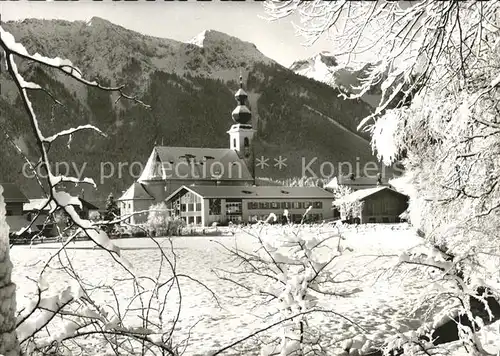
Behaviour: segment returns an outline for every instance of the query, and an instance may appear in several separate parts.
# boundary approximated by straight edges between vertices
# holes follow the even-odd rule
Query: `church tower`
[[[235,122],[227,132],[230,137],[230,149],[237,151],[238,155],[244,159],[251,173],[255,183],[255,163],[253,145],[253,138],[255,131],[252,127],[252,123],[251,122],[252,116],[250,111],[246,105],[246,102],[248,97],[247,93],[243,90],[243,81],[240,75],[240,89],[235,93],[235,97],[239,105],[233,110],[232,115],[233,121]]]

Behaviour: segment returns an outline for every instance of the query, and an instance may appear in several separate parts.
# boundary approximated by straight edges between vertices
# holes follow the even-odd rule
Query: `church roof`
[[[253,181],[252,176],[246,164],[245,160],[240,157],[236,151],[228,148],[210,148],[188,147],[176,147],[156,146],[154,149],[138,182],[153,180],[222,180]],[[162,173],[160,176],[156,168],[159,163],[162,169]]]
[[[125,192],[118,200],[119,201],[134,200],[154,200],[154,198],[150,195],[142,184],[137,182],[134,182]]]

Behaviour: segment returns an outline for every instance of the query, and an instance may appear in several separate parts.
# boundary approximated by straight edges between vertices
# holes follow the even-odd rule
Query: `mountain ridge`
[[[143,35],[99,18],[94,18],[86,22],[72,22],[60,20],[27,20],[1,25],[7,30],[32,53],[39,52],[45,55],[66,57],[82,70],[87,79],[97,79],[104,85],[124,84],[127,93],[135,95],[153,107],[148,110],[123,99],[116,104],[117,95],[86,87],[50,70],[20,61],[20,70],[26,78],[45,86],[64,103],[64,107],[55,106],[44,93],[30,93],[44,130],[52,134],[58,130],[85,123],[95,124],[108,134],[107,139],[91,134],[75,135],[70,150],[63,141],[53,147],[54,161],[74,162],[80,166],[87,162],[87,173],[99,183],[99,162],[145,162],[151,151],[153,142],[164,140],[165,145],[212,147],[228,147],[228,140],[226,132],[232,123],[230,114],[236,105],[233,95],[239,86],[237,79],[241,71],[253,116],[253,124],[257,131],[255,144],[257,156],[265,156],[271,159],[281,156],[289,157],[288,166],[281,171],[273,166],[257,172],[260,177],[278,178],[300,176],[303,171],[302,159],[316,158],[316,173],[321,162],[362,161],[375,161],[369,143],[364,144],[304,106],[304,104],[334,120],[355,134],[358,122],[370,112],[370,107],[358,99],[348,101],[338,98],[339,90],[296,74],[260,53],[255,45],[216,31],[205,31],[200,47],[195,44]],[[9,133],[17,140],[25,138],[28,127],[27,120],[19,105],[19,98],[3,70],[0,81],[8,93],[0,99],[0,119]],[[0,153],[3,163],[0,168],[0,180],[17,180],[30,191],[33,182],[19,178],[19,166],[23,163],[10,148]],[[131,183],[134,177],[130,174],[106,180],[97,191],[85,195],[101,199],[110,192],[119,193]],[[30,141],[24,142],[28,157],[36,157],[36,148]]]
[[[374,64],[367,64],[360,68],[354,68],[346,66],[340,64],[336,57],[331,53],[327,51],[323,51],[311,57],[293,62],[289,69],[298,74],[326,84],[338,89],[347,94],[358,94],[362,78],[365,77],[368,68]],[[369,92],[365,94],[360,98],[374,109],[379,104],[381,96],[381,91],[378,86],[374,86]]]

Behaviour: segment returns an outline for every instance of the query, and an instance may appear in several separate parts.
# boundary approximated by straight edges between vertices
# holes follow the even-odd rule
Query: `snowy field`
[[[410,269],[392,269],[398,261],[398,254],[405,249],[418,245],[421,241],[411,230],[403,225],[381,225],[347,229],[343,231],[343,245],[352,249],[347,251],[330,266],[332,272],[341,271],[348,273],[350,282],[339,285],[339,291],[346,288],[357,293],[347,297],[321,296],[320,307],[339,313],[353,321],[355,325],[338,316],[319,314],[312,318],[324,333],[320,342],[333,354],[340,354],[343,341],[361,334],[374,341],[419,327],[425,317],[412,309],[428,282],[413,276]],[[261,297],[252,295],[229,282],[219,279],[213,271],[218,268],[237,268],[236,264],[220,245],[233,246],[249,251],[255,248],[252,238],[245,232],[240,231],[233,236],[161,238],[155,240],[163,246],[166,253],[171,257],[170,244],[171,240],[177,263],[177,273],[188,275],[199,280],[216,295],[217,299],[203,286],[187,278],[181,279],[182,311],[174,333],[175,340],[185,347],[185,355],[207,355],[270,324],[268,314],[274,310],[268,305],[262,303]],[[130,302],[133,292],[127,273],[117,265],[107,253],[93,248],[93,243],[89,241],[70,243],[66,252],[74,267],[83,279],[94,285],[113,285],[122,308]],[[13,278],[18,288],[18,309],[23,307],[36,290],[34,282],[44,263],[61,244],[43,244],[32,246],[14,246],[10,252],[14,267]],[[122,249],[124,257],[131,262],[136,276],[157,277],[161,258],[159,250],[153,241],[147,238],[114,240]],[[66,273],[57,269],[58,264],[55,260],[46,280],[52,288],[62,288],[71,281]],[[253,338],[233,349],[226,351],[225,355],[258,355],[259,351],[256,346],[257,339]],[[109,290],[97,289],[91,292],[94,299],[104,304],[115,305],[115,298]],[[166,312],[173,319],[178,301],[178,295],[171,291]],[[81,341],[89,346],[89,354],[101,354],[107,349],[90,339]],[[320,236],[328,236],[335,233],[331,228],[307,228],[305,233]],[[172,275],[164,265],[160,280],[167,280]]]

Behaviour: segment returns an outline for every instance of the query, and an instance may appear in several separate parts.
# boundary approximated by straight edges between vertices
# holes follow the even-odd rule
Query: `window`
[[[188,206],[188,210],[186,211],[194,211],[194,204],[193,203],[189,203]]]
[[[291,203],[289,202],[282,202],[281,204],[281,208],[284,209],[290,209],[291,207]]]
[[[314,201],[313,208],[318,209],[322,209],[323,205],[324,204],[320,201],[316,201],[315,203]]]
[[[249,145],[249,140],[246,136],[244,139],[244,147],[248,147]]]
[[[181,211],[186,212],[187,210],[187,204],[181,204]]]
[[[248,206],[247,204],[249,210],[257,209],[259,208],[259,204],[256,202],[248,202]]]
[[[376,223],[376,218],[374,217],[370,217],[368,221],[368,223]]]
[[[9,209],[7,209],[6,212],[6,216],[12,216],[13,215],[13,211]]]
[[[202,225],[202,217],[200,216],[196,216],[196,225]]]
[[[196,211],[201,211],[202,209],[201,205],[203,204],[200,203],[196,203]]]
[[[271,204],[271,208],[274,209],[278,209],[280,205],[278,202],[272,202]]]
[[[233,147],[235,150],[237,146],[236,142],[236,139],[233,139]]]
[[[383,217],[382,220],[383,223],[389,223],[390,222],[388,217]]]
[[[194,217],[193,216],[189,216],[188,219],[188,224],[194,224]]]
[[[227,215],[228,222],[229,221],[230,221],[234,223],[236,223],[241,222],[242,218],[241,215]]]
[[[242,203],[240,202],[227,202],[226,205],[226,214],[241,214],[241,207]]]

